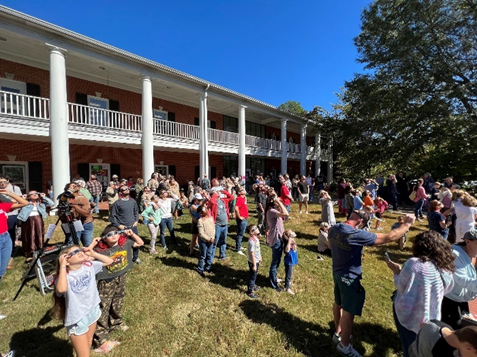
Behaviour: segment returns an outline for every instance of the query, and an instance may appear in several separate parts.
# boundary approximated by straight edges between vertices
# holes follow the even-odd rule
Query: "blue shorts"
[[[73,334],[77,336],[83,335],[84,334],[88,331],[89,327],[97,321],[101,315],[101,311],[99,305],[99,303],[92,311],[83,317],[80,321],[75,324],[68,326],[66,326],[67,331],[67,335],[69,336]]]

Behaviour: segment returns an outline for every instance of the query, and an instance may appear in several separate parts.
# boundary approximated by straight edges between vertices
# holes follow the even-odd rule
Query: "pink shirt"
[[[426,200],[427,198],[427,196],[423,187],[421,186],[417,189],[416,194],[416,196],[414,200],[414,202],[416,202],[420,199],[422,199]]]

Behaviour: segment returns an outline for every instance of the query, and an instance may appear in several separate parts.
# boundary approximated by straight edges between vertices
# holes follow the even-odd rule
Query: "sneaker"
[[[208,270],[204,271],[209,275],[214,276],[216,275],[216,271],[213,269]]]
[[[0,320],[4,319],[8,316],[5,315],[0,315]]]
[[[15,350],[11,350],[11,351],[4,355],[2,356],[5,357],[15,357],[16,354]]]
[[[340,335],[335,332],[332,337],[332,342],[336,345],[340,343],[341,341],[341,335]]]
[[[244,252],[240,250],[236,253],[243,256],[245,256]]]
[[[247,249],[245,247],[241,247],[240,250],[245,251]]]
[[[306,210],[305,214],[309,214],[308,210],[307,212]]]
[[[279,278],[276,279],[277,283],[278,284],[283,282],[283,280]]]
[[[424,221],[420,218],[417,218],[417,221],[422,222]]]
[[[286,292],[292,295],[296,295],[295,294],[292,290],[288,288],[288,289],[285,290]]]
[[[139,259],[141,258],[137,258],[135,261],[132,261],[136,264],[140,264],[143,262]]]
[[[259,286],[255,285],[253,289],[254,293],[256,291],[258,291],[262,288]]]
[[[300,214],[302,214],[302,211],[299,211]]]
[[[282,288],[278,287],[275,289],[278,293],[280,293],[284,290]]]
[[[362,355],[357,352],[351,344],[349,346],[345,347],[340,342],[336,347],[336,348],[343,356],[350,357],[363,357]]]
[[[163,247],[163,248],[166,253],[168,251],[168,247],[166,246]]]
[[[248,292],[246,293],[249,298],[254,299],[258,298],[259,296],[253,292],[249,293]]]
[[[319,255],[317,256],[317,260],[322,261],[325,259]]]
[[[206,277],[205,276],[204,272],[198,269],[196,269],[197,273],[202,277]]]

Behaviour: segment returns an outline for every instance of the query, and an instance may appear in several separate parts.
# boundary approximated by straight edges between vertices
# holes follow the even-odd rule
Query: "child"
[[[113,263],[112,259],[95,252],[89,247],[81,249],[77,246],[72,246],[62,250],[59,255],[56,267],[56,274],[53,312],[53,316],[59,319],[63,319],[66,327],[67,333],[70,336],[73,347],[78,357],[88,357],[90,354],[90,350],[97,321],[101,314],[100,307],[100,299],[96,285],[95,276],[103,267]]]
[[[112,257],[113,263],[105,269],[97,276],[98,284],[98,289],[101,299],[101,315],[97,323],[96,331],[94,337],[96,347],[95,352],[100,353],[106,353],[110,351],[120,343],[109,340],[109,334],[114,328],[118,328],[125,332],[128,328],[122,321],[121,311],[125,295],[126,273],[132,268],[133,262],[133,248],[138,248],[144,244],[143,240],[131,230],[120,231],[113,225],[109,225],[102,232],[101,237],[95,238],[89,248],[93,249],[103,256]]]
[[[161,212],[159,204],[159,197],[156,195],[154,195],[151,202],[148,206],[141,214],[144,219],[144,223],[147,225],[151,236],[150,247],[150,254],[157,254],[157,250],[155,249],[155,245],[161,219]]]
[[[206,204],[202,204],[197,210],[200,214],[201,218],[199,219],[197,224],[198,228],[200,255],[199,255],[197,272],[203,277],[205,277],[204,271],[211,273],[211,268],[212,262],[215,250],[214,244],[215,240],[215,224],[212,216],[209,215],[209,210]],[[205,261],[205,267],[203,266]]]
[[[328,239],[328,232],[330,225],[326,222],[322,222],[320,225],[319,231],[318,242],[317,248],[319,253],[331,256],[330,243]],[[323,260],[323,259],[320,255],[318,258],[319,260]]]
[[[388,204],[382,197],[377,196],[375,202],[375,209],[374,213],[376,218],[376,222],[375,229],[380,231],[381,230],[382,230],[381,226],[381,222],[384,222],[384,219],[382,219],[382,215],[389,205]]]
[[[392,225],[391,230],[397,229],[401,227],[404,223],[404,218],[403,216],[399,216],[397,220],[397,222]],[[400,250],[402,250],[404,247],[406,243],[407,239],[407,232],[406,234],[405,234],[398,240]]]
[[[325,222],[332,226],[336,224],[336,221],[333,208],[333,203],[330,196],[327,191],[322,190],[319,194],[319,197],[322,208],[322,222]]]
[[[296,234],[288,228],[283,235],[283,242],[285,255],[284,259],[285,271],[286,276],[285,277],[285,291],[290,294],[295,295],[295,294],[290,288],[291,283],[293,266],[298,263],[298,258],[296,244],[295,240]]]
[[[262,260],[261,254],[259,237],[260,235],[260,231],[257,226],[253,225],[247,229],[250,237],[248,243],[248,257],[249,273],[249,277],[247,295],[251,298],[258,298],[258,295],[254,292],[259,289],[255,285],[255,283],[259,266]]]

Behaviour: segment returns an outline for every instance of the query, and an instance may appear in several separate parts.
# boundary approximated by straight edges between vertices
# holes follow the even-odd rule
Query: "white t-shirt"
[[[80,321],[85,316],[89,313],[100,303],[100,299],[96,283],[96,274],[102,270],[103,264],[101,261],[94,260],[91,266],[82,265],[78,270],[73,271],[69,271],[67,275],[68,289],[65,294],[66,308],[65,320],[64,325],[69,326],[73,325]]]
[[[465,233],[475,228],[475,217],[477,214],[477,207],[469,207],[465,206],[460,202],[455,202],[454,206],[456,217],[457,217],[456,222],[455,231],[456,229],[456,243],[459,243],[463,241],[463,237]]]

